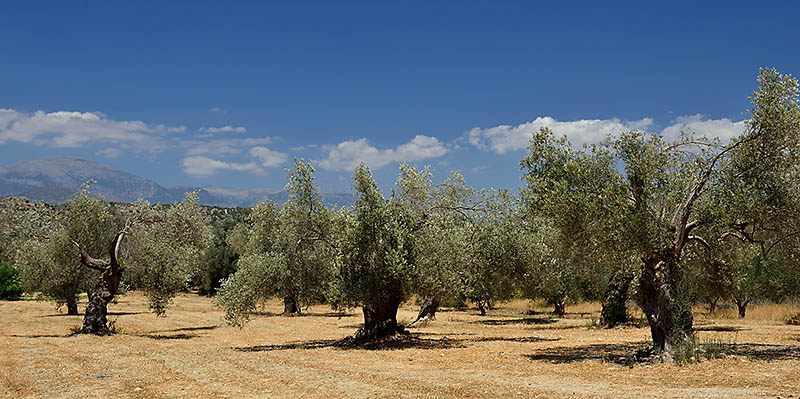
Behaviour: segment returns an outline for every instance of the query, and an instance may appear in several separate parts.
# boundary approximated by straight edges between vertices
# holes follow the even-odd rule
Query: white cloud
[[[236,133],[246,133],[247,131],[245,127],[235,127],[228,125],[221,127],[201,127],[198,131],[207,133],[210,135],[218,133],[225,133],[229,132]]]
[[[287,154],[271,150],[265,147],[254,147],[249,150],[250,155],[259,159],[263,167],[276,167],[286,162],[288,158]]]
[[[264,173],[263,169],[255,162],[243,163],[227,162],[213,159],[201,156],[194,156],[183,159],[182,164],[183,171],[190,175],[200,177],[213,175],[221,171],[229,170],[234,171],[247,171],[257,173]]]
[[[111,147],[110,147],[103,150],[99,150],[94,154],[109,158],[115,158],[119,157],[122,153],[123,152],[119,149]]]
[[[213,113],[218,113],[225,114],[228,112],[218,107],[214,106],[216,107],[212,107],[209,111]]]
[[[552,129],[557,136],[565,135],[577,149],[584,144],[598,144],[609,135],[613,136],[628,130],[648,130],[653,124],[653,118],[645,118],[635,121],[622,121],[618,118],[599,120],[558,121],[550,117],[538,117],[533,121],[515,126],[503,125],[486,129],[474,128],[466,134],[466,138],[474,146],[483,150],[490,150],[498,154],[504,154],[510,151],[521,150],[527,148],[529,139],[541,128],[546,126]],[[673,124],[663,129],[660,133],[668,140],[674,140],[680,137],[680,132],[686,130],[713,138],[720,138],[724,143],[742,133],[745,127],[744,121],[733,122],[729,119],[703,119],[702,115],[683,116],[676,118]]]
[[[742,134],[746,128],[744,120],[736,122],[726,118],[720,119],[703,119],[703,116],[699,114],[682,116],[676,118],[673,124],[662,130],[661,134],[668,140],[675,140],[680,138],[681,131],[691,132],[711,138],[718,138],[724,143]]]
[[[474,128],[466,134],[468,141],[477,148],[485,150],[491,150],[499,154],[504,154],[509,151],[524,149],[528,146],[528,142],[532,135],[543,127],[548,126],[559,136],[566,135],[572,144],[578,147],[584,144],[595,144],[600,142],[610,134],[615,135],[629,129],[645,129],[653,124],[652,118],[646,118],[636,121],[624,122],[617,118],[601,120],[601,119],[569,121],[558,121],[550,117],[537,117],[534,121],[515,126],[503,125],[486,129]]]
[[[272,142],[272,138],[267,137],[261,138],[248,138],[226,139],[218,139],[205,141],[201,140],[185,140],[181,142],[180,146],[186,149],[187,155],[207,155],[211,154],[218,155],[240,154],[242,148],[264,145],[268,145]]]
[[[1,109],[0,114],[0,145],[13,141],[56,147],[79,147],[89,144],[112,144],[154,152],[160,151],[168,147],[164,135],[170,133],[182,132],[186,130],[185,126],[170,127],[163,125],[149,125],[141,121],[118,121],[107,118],[104,114],[97,112],[78,112],[60,111],[48,113],[39,110],[31,114],[19,112],[12,109]]]
[[[317,162],[321,167],[328,170],[352,171],[361,162],[367,163],[371,168],[376,169],[393,162],[414,161],[439,157],[448,152],[444,144],[434,137],[417,135],[414,139],[393,149],[380,150],[369,144],[366,138],[353,141],[344,141],[335,146],[323,146],[323,151],[327,152],[327,157]]]

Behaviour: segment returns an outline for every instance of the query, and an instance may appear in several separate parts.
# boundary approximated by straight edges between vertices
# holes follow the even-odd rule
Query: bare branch
[[[707,249],[710,249],[711,247],[706,240],[701,237],[692,235],[687,236],[687,242],[690,241],[696,241],[702,245]]]
[[[108,268],[109,264],[99,259],[94,258],[90,256],[86,250],[79,244],[77,242],[73,242],[80,252],[80,262],[85,266],[92,269],[100,271],[104,271]]]

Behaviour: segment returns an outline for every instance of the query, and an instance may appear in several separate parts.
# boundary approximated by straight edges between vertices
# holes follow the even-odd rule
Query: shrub
[[[673,358],[676,364],[683,365],[695,363],[699,363],[702,359],[708,360],[719,359],[735,353],[737,345],[735,341],[726,341],[719,338],[712,338],[706,339],[700,342],[695,335],[687,339],[683,340],[676,344],[673,353]]]
[[[0,299],[5,300],[17,300],[21,297],[22,289],[18,278],[19,272],[15,269],[9,266],[4,265],[0,265]]]

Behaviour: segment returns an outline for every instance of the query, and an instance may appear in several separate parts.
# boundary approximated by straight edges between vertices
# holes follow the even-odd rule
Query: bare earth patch
[[[661,364],[627,366],[631,355],[648,344],[649,329],[632,327],[607,330],[589,328],[592,318],[599,317],[599,305],[587,304],[572,307],[564,320],[552,317],[542,308],[529,312],[527,301],[507,303],[483,317],[472,311],[439,311],[437,320],[411,330],[413,338],[356,348],[339,343],[355,331],[362,321],[360,311],[340,315],[323,306],[312,307],[301,317],[279,317],[283,303],[271,302],[242,330],[222,324],[222,312],[212,307],[210,299],[191,295],[178,296],[165,319],[148,313],[144,296],[130,292],[109,308],[120,334],[109,337],[69,336],[70,329],[81,323],[81,317],[59,315],[50,303],[30,301],[0,302],[0,395],[11,398],[258,398],[267,397],[312,398],[353,397],[420,398],[572,397],[579,398],[774,398],[800,395],[800,327],[784,325],[778,316],[798,309],[770,308],[760,313],[758,306],[752,306],[753,319],[740,320],[721,313],[718,318],[701,316],[696,320],[700,342],[706,340],[736,344],[735,355],[681,367]],[[401,308],[400,321],[413,321],[417,309],[410,304]]]

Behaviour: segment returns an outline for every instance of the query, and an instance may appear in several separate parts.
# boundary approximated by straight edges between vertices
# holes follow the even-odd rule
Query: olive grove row
[[[610,327],[629,321],[628,302],[634,298],[648,320],[655,348],[666,353],[693,334],[692,304],[704,301],[712,310],[720,301],[733,300],[743,318],[750,301],[764,299],[779,301],[799,294],[800,270],[800,112],[797,80],[767,68],[759,74],[745,131],[727,143],[688,131],[672,143],[657,134],[630,131],[609,137],[601,144],[579,148],[545,127],[530,139],[529,152],[520,164],[525,186],[518,192],[474,189],[456,172],[443,180],[426,169],[401,164],[398,180],[388,197],[379,190],[366,164],[356,167],[353,178],[355,206],[337,209],[325,206],[314,182],[314,170],[309,162],[297,159],[288,174],[288,201],[283,204],[265,203],[212,220],[196,203],[196,194],[189,194],[183,203],[167,206],[136,203],[123,211],[89,194],[88,187],[63,206],[4,214],[11,229],[3,247],[9,263],[19,270],[24,289],[43,293],[77,314],[76,296],[84,290],[90,295],[82,332],[107,334],[106,308],[123,283],[147,293],[153,311],[162,315],[176,293],[193,285],[210,294],[216,292],[215,304],[224,310],[229,323],[242,326],[263,300],[282,297],[286,313],[297,313],[310,304],[327,303],[336,308],[362,307],[365,324],[353,335],[356,340],[374,339],[405,332],[396,319],[399,305],[412,297],[420,302],[419,320],[434,318],[439,305],[464,306],[471,303],[483,313],[497,302],[513,298],[544,298],[561,314],[569,301],[596,300],[603,302],[602,325]]]

